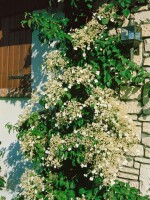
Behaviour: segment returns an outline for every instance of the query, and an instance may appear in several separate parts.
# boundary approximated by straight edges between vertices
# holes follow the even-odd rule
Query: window
[[[31,92],[31,50],[32,34],[30,30],[28,29],[23,29],[21,25],[21,21],[23,18],[23,14],[18,14],[20,15],[17,15],[5,17],[0,18],[0,97],[29,97]]]

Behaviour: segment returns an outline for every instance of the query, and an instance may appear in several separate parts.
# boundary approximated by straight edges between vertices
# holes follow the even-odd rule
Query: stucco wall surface
[[[2,168],[1,173],[0,171],[0,176],[4,176],[5,180],[7,180],[7,189],[10,191],[0,191],[0,195],[6,195],[6,199],[10,200],[12,196],[11,194],[12,190],[13,192],[18,190],[18,185],[20,177],[23,172],[25,167],[22,161],[21,160],[22,156],[20,152],[19,151],[19,143],[17,142],[16,133],[11,132],[9,135],[8,130],[5,126],[9,121],[11,124],[15,124],[17,121],[18,117],[23,111],[28,100],[27,98],[0,98],[0,141],[2,141],[1,147],[3,152],[3,156],[1,160],[0,161],[0,165]],[[40,67],[46,54],[49,49],[47,45],[41,45],[41,44],[38,39],[37,32],[33,32],[32,37],[32,62],[31,60],[32,68],[32,87],[33,91],[37,90],[41,87],[43,82],[44,82],[45,78],[41,73],[41,71]]]

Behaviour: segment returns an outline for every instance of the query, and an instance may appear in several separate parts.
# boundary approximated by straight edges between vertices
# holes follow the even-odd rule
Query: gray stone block
[[[150,134],[150,122],[143,122],[143,127],[142,132],[145,133]]]
[[[140,189],[144,195],[150,195],[150,190],[149,192],[150,185],[149,187],[150,175],[150,165],[141,164],[140,173],[139,179],[140,181]]]

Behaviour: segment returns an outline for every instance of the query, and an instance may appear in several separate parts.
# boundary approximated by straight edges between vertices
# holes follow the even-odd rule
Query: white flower
[[[89,47],[88,45],[87,50],[90,50],[90,46]]]
[[[86,53],[83,53],[83,57],[86,57]]]
[[[89,180],[92,181],[93,181],[93,177],[90,177]]]
[[[71,147],[70,148],[69,146],[68,151],[71,151]]]
[[[104,130],[107,131],[108,129],[108,125],[104,125]]]
[[[63,111],[62,116],[65,116],[67,114],[64,112]]]
[[[47,150],[44,152],[47,154],[51,153]]]
[[[112,18],[109,20],[112,22],[114,22],[114,19]]]
[[[75,144],[75,148],[78,148],[79,146],[79,144]]]
[[[49,105],[47,104],[45,104],[45,109],[48,109],[49,107]]]
[[[57,76],[59,77],[57,78],[62,79],[62,76],[60,75]]]
[[[55,127],[58,127],[58,124],[55,124]]]
[[[95,174],[96,172],[96,170],[94,170],[93,169],[92,174]]]
[[[87,165],[81,164],[81,168],[87,167]]]
[[[71,89],[72,85],[70,84],[69,83],[68,88]]]
[[[75,50],[77,50],[77,47],[72,48]]]
[[[84,168],[84,164],[81,164],[81,168]]]
[[[39,193],[37,192],[39,191],[35,190],[35,194]]]
[[[100,21],[102,18],[100,15],[96,17],[99,19]]]
[[[82,115],[81,114],[77,114],[78,117],[81,118],[82,118]]]
[[[110,185],[114,185],[115,183],[116,182],[112,179],[110,183]]]
[[[68,91],[68,89],[66,88],[64,88],[64,91]]]

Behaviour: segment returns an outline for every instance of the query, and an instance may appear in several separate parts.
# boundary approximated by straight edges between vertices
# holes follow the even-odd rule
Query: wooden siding
[[[31,88],[31,49],[32,35],[31,31],[27,29],[23,29],[21,26],[21,21],[23,18],[23,14],[19,15],[5,17],[0,19],[0,96],[3,97],[9,96],[10,97],[21,97],[30,96]]]

